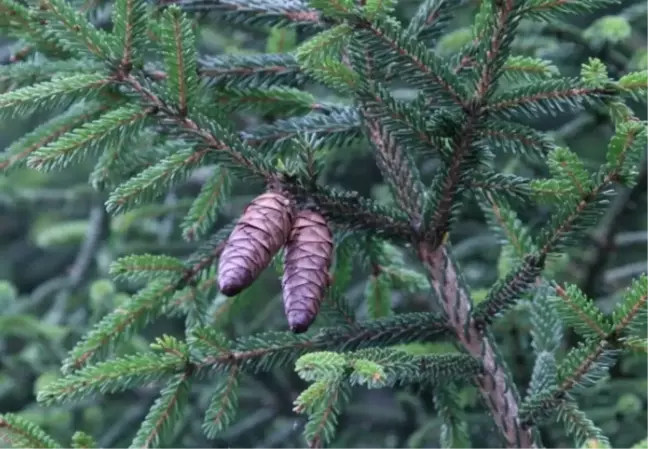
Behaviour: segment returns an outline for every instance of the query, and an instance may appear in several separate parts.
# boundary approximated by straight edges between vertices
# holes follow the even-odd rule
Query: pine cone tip
[[[219,288],[220,292],[227,297],[233,297],[239,294],[243,289],[244,288],[234,285],[224,285]]]
[[[309,328],[312,321],[308,315],[300,311],[296,311],[288,314],[287,319],[289,327],[292,332],[296,334],[300,334],[306,332]]]
[[[250,281],[250,274],[247,270],[241,269],[234,272],[230,271],[227,275],[219,277],[218,282],[219,289],[222,294],[228,297],[232,297],[237,295],[249,285]]]

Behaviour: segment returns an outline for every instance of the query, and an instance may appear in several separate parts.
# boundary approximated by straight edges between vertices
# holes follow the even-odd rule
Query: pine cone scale
[[[282,281],[285,314],[291,330],[296,333],[305,332],[313,322],[319,310],[325,291],[328,286],[328,270],[330,266],[333,248],[333,240],[331,232],[325,220],[320,214],[313,211],[304,210],[297,214],[286,246],[284,275]]]
[[[267,192],[254,199],[246,208],[231,234],[219,259],[218,280],[220,291],[227,296],[234,296],[249,286],[269,264],[272,258],[281,248],[287,240],[292,222],[292,214],[290,200],[278,193],[272,192]]]

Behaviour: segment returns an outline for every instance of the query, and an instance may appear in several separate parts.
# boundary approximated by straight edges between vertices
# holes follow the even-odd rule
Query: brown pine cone
[[[227,296],[235,296],[250,285],[269,264],[272,258],[281,248],[285,243],[291,228],[293,215],[289,199],[279,193],[267,192],[256,198],[247,206],[228,239],[219,260],[218,278],[219,288],[222,293]]]
[[[295,333],[301,333],[306,331],[315,319],[319,310],[325,291],[329,284],[329,271],[333,249],[333,238],[330,230],[324,218],[317,212],[305,210],[297,214],[285,248],[284,261],[284,272],[282,281],[284,309],[291,330]]]

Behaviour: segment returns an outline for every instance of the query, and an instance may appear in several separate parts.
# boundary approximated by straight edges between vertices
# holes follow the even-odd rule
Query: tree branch
[[[500,356],[492,336],[486,331],[482,331],[472,316],[472,302],[464,282],[447,246],[443,245],[434,250],[428,242],[423,242],[418,245],[418,255],[428,274],[433,288],[459,341],[466,351],[483,362],[484,372],[476,378],[478,387],[487,407],[506,442],[507,447],[536,448],[531,429],[523,428],[518,416],[519,404],[519,395],[503,359]]]

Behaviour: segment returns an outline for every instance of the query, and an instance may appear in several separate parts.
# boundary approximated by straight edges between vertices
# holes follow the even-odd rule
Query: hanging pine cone
[[[278,193],[272,192],[266,192],[256,198],[247,206],[228,239],[219,260],[218,278],[219,288],[222,293],[227,296],[235,296],[250,285],[269,264],[272,258],[281,248],[285,243],[290,231],[292,223],[292,213],[290,200]]]
[[[330,266],[333,248],[333,240],[331,232],[324,218],[317,212],[305,210],[297,214],[285,248],[284,263],[284,272],[282,281],[284,309],[291,330],[296,333],[301,333],[307,330],[317,316],[326,289],[329,283],[328,270]]]

